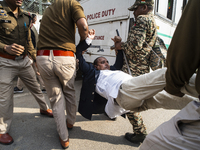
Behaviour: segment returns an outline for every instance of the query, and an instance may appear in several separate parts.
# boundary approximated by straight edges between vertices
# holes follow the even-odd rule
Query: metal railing
[[[44,12],[47,7],[52,4],[54,0],[24,0],[23,3],[22,7],[20,7],[24,10],[29,11],[27,12],[38,14],[43,15]]]
[[[31,13],[33,13],[43,15],[44,12],[46,8],[54,2],[54,0],[24,0],[23,3],[22,7],[21,7],[22,9]],[[79,1],[81,0],[76,0]]]

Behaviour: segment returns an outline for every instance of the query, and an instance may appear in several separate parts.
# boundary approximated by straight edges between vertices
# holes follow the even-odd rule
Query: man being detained
[[[87,39],[79,43],[79,44],[76,48],[76,56],[79,61],[79,68],[83,73],[83,80],[78,110],[81,115],[86,118],[91,120],[92,114],[96,114],[103,113],[104,109],[110,118],[115,118],[118,116],[128,112],[130,110],[139,111],[143,111],[149,109],[161,108],[170,109],[181,109],[187,105],[190,101],[194,100],[198,100],[198,94],[196,94],[194,86],[195,75],[191,78],[190,83],[186,84],[183,88],[183,92],[187,94],[191,94],[193,97],[186,95],[182,98],[170,95],[163,90],[166,84],[165,77],[166,68],[160,69],[140,76],[134,77],[128,74],[121,71],[120,70],[123,64],[123,55],[121,50],[118,51],[114,65],[110,66],[108,60],[102,56],[95,59],[93,64],[87,63],[83,57],[82,52],[90,46],[95,34],[95,30],[90,30]]]

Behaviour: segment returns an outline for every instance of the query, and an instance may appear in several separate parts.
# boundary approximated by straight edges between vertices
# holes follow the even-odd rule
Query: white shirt
[[[39,34],[39,32],[40,24],[33,24],[33,25],[35,28],[38,34]]]
[[[102,70],[101,70],[97,82],[95,91],[100,95],[108,100],[107,105],[106,103],[105,111],[110,118],[115,118],[118,116],[126,113],[130,111],[124,109],[114,102],[114,97],[115,99],[118,95],[118,92],[121,84],[125,81],[130,79],[132,76],[128,74],[121,71]]]

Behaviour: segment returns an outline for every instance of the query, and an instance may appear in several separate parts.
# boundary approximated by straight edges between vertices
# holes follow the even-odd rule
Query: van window
[[[189,0],[156,0],[155,3],[156,7],[155,8],[155,14],[161,17],[162,18],[167,20],[171,22],[176,24],[178,23],[181,16],[184,8],[188,1]]]
[[[157,8],[156,12],[160,15],[171,20],[172,20],[173,8],[173,6],[174,0],[157,0]]]
[[[168,0],[168,4],[167,13],[167,17],[168,19],[172,20],[173,11],[174,1],[175,0]]]

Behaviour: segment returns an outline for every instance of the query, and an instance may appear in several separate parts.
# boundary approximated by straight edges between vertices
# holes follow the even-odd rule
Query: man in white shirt
[[[93,64],[88,64],[85,60],[82,55],[82,51],[88,48],[90,44],[89,39],[86,39],[86,41],[81,42],[77,47],[76,55],[79,60],[79,68],[83,73],[83,83],[80,96],[79,107],[78,111],[79,111],[81,115],[90,120],[94,113],[104,112],[98,108],[105,108],[106,112],[110,118],[114,118],[125,113],[129,110],[139,111],[143,111],[147,109],[163,108],[170,109],[181,109],[187,105],[190,101],[199,99],[186,95],[182,98],[181,98],[168,94],[163,90],[166,84],[165,80],[165,76],[166,68],[160,69],[137,77],[133,77],[119,70],[121,69],[123,62],[123,56],[121,50],[118,51],[116,61],[114,65],[110,66],[107,59],[103,57],[99,57],[95,60]],[[193,82],[194,84],[195,74],[191,79],[190,84],[185,85],[182,90],[185,93],[189,94],[191,90],[195,91]],[[106,98],[107,102],[102,104],[101,101],[104,101]],[[104,107],[101,106],[105,103]]]

